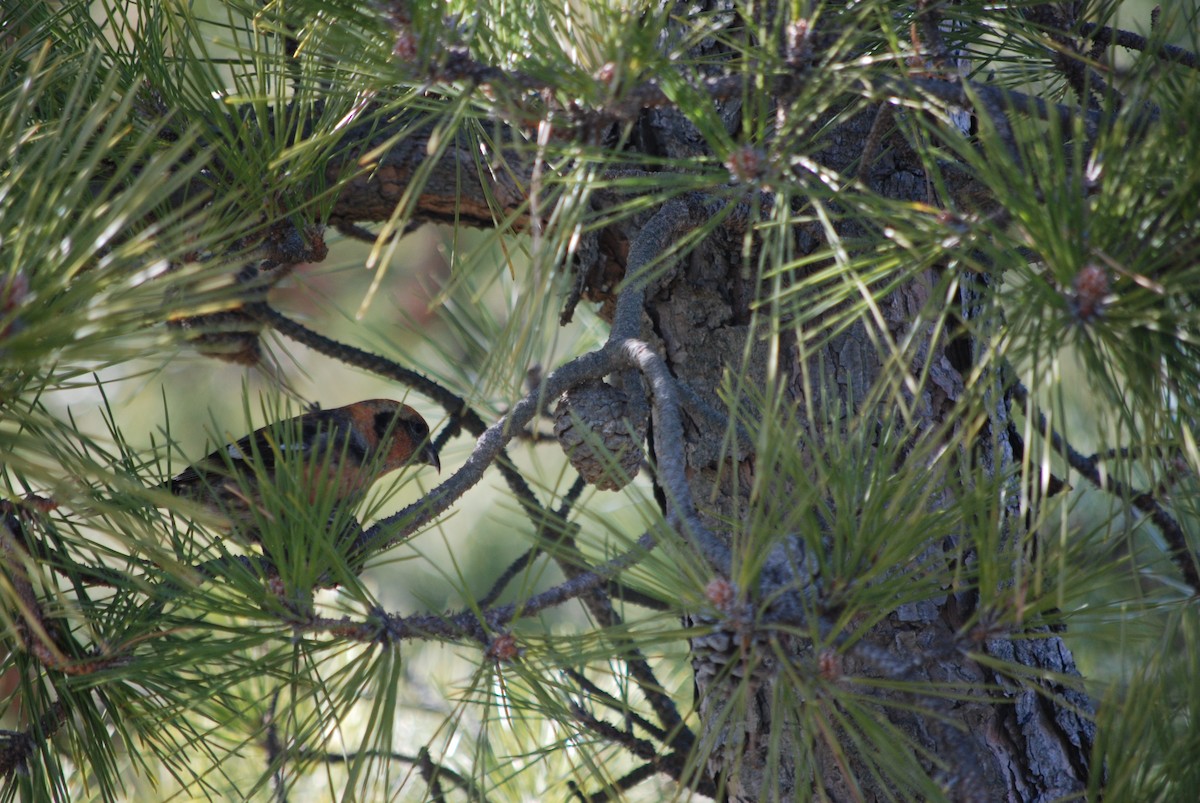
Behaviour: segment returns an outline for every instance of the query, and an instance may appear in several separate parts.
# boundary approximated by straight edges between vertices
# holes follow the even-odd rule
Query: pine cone
[[[628,416],[628,400],[625,392],[597,380],[585,383],[563,394],[556,406],[554,432],[570,462],[585,480],[602,490],[618,490],[636,475],[643,459],[642,441],[645,433],[630,423]],[[598,441],[603,448],[602,455],[593,450]]]

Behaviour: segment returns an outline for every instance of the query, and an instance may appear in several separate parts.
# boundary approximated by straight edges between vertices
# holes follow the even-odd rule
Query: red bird
[[[230,526],[255,541],[259,523],[272,517],[261,500],[260,486],[276,482],[276,467],[300,466],[300,498],[310,503],[329,498],[337,505],[357,506],[373,483],[384,475],[411,463],[427,464],[440,471],[439,457],[432,444],[428,425],[414,409],[395,401],[375,398],[334,409],[320,410],[270,424],[235,442],[222,447],[165,483],[163,487],[178,496],[192,500],[226,518]]]

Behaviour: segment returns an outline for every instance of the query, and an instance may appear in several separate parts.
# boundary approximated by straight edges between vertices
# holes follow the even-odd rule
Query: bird
[[[371,399],[332,409],[318,409],[270,424],[207,455],[159,487],[217,514],[224,525],[251,541],[257,541],[260,526],[296,502],[314,505],[332,499],[333,505],[356,507],[378,478],[407,465],[428,465],[440,472],[440,461],[426,422],[413,408],[390,399]],[[297,491],[283,504],[264,504],[263,483],[273,483],[279,492]],[[298,488],[279,480],[276,469],[297,467]]]

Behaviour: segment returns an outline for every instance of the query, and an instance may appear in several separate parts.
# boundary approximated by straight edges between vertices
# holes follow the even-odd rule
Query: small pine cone
[[[253,306],[265,300],[267,289],[277,274],[270,274],[273,263],[268,260],[255,260],[245,264],[233,279],[240,293],[239,299],[230,299],[225,309],[193,315],[175,313],[168,318],[167,327],[177,332],[202,355],[245,366],[259,365],[263,354],[260,339],[265,324],[252,312]],[[169,301],[175,303],[187,303],[186,291],[176,287],[170,292]],[[277,272],[280,277],[288,271]]]
[[[1069,299],[1072,310],[1080,321],[1086,323],[1099,316],[1106,306],[1110,289],[1110,283],[1107,271],[1095,264],[1088,264],[1079,270],[1073,280],[1073,296]]]
[[[193,316],[186,316],[167,321],[169,327],[181,331],[184,338],[202,354],[206,356],[241,365],[253,366],[259,364],[262,354],[259,338],[264,324],[241,308],[226,311]]]
[[[627,396],[624,392],[596,379],[565,392],[558,402],[555,412],[554,432],[570,462],[585,480],[602,490],[618,490],[637,474],[643,458],[641,443],[644,433],[631,438]],[[603,445],[605,454],[599,456],[593,450],[597,440]],[[620,467],[620,472],[610,470],[614,463]]]
[[[696,682],[701,692],[708,690],[711,684],[748,682],[752,688],[758,688],[767,683],[776,674],[778,645],[772,645],[772,635],[769,631],[756,629],[745,619],[714,618],[702,613],[695,613],[685,619],[685,625],[699,628],[710,627],[711,632],[700,632],[689,637],[692,663]]]

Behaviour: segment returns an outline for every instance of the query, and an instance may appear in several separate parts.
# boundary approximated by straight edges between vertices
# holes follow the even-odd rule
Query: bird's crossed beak
[[[440,459],[432,441],[427,441],[421,449],[418,458],[418,462],[432,466],[440,475]]]

